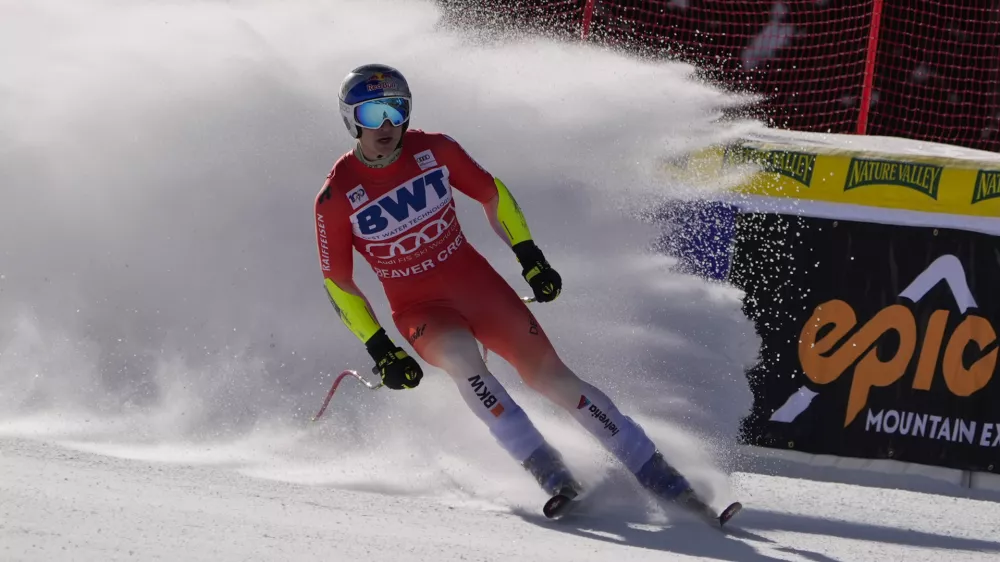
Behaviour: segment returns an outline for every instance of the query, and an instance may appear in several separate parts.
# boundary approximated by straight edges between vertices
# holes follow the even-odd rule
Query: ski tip
[[[543,514],[550,519],[557,519],[564,515],[575,499],[566,494],[558,494],[553,496],[547,501],[543,507]]]
[[[543,514],[548,518],[553,519],[558,517],[564,509],[572,500],[567,495],[557,494],[548,500],[543,507]]]
[[[718,518],[720,526],[723,526],[731,519],[742,510],[743,506],[740,502],[734,502],[727,507],[723,511]]]

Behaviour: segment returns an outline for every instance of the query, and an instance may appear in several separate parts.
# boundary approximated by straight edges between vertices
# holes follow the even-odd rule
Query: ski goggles
[[[352,106],[354,120],[360,127],[371,129],[378,129],[387,119],[394,126],[398,126],[408,121],[410,114],[410,99],[403,97],[391,97],[371,100]]]

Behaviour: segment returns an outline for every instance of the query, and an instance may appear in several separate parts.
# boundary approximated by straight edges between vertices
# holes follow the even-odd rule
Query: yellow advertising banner
[[[742,166],[753,165],[758,170],[734,189],[739,193],[762,196],[788,198],[957,215],[1000,217],[1000,164],[993,168],[958,167],[953,159],[928,157],[911,158],[876,156],[839,152],[831,154],[754,146],[748,143],[711,149],[692,156],[685,161],[683,167],[687,173],[722,173]]]

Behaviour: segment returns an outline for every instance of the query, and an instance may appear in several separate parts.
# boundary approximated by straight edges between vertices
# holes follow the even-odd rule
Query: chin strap
[[[354,154],[362,163],[371,168],[383,168],[391,164],[397,160],[401,153],[404,139],[409,126],[409,122],[402,124],[402,130],[399,141],[396,146],[393,152],[386,156],[378,160],[370,160],[365,157],[361,151],[360,142],[361,128],[357,127],[357,132],[355,138],[358,139],[354,150]]]
[[[402,151],[401,144],[388,155],[378,160],[370,160],[364,156],[359,142],[355,145],[354,153],[358,160],[368,167],[373,168],[383,168],[391,164],[397,160]]]

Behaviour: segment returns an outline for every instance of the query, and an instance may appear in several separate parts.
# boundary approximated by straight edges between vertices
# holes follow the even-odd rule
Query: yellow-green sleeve
[[[326,290],[331,302],[345,325],[362,343],[367,342],[381,327],[371,310],[365,298],[341,289],[331,278],[326,278],[324,282]]]
[[[495,230],[512,246],[525,241],[531,240],[532,236],[523,212],[514,197],[502,181],[494,176],[474,160],[458,142],[445,134],[431,135],[434,150],[442,156],[442,160],[448,167],[450,175],[449,180],[454,188],[480,202],[486,207],[487,216]]]
[[[531,240],[532,236],[524,215],[516,200],[500,179],[494,178],[498,194],[498,203],[495,210],[495,220],[502,228],[512,246],[524,241]]]
[[[318,250],[325,290],[342,321],[359,340],[366,343],[381,327],[367,301],[353,281],[353,236],[348,213],[324,192],[317,199],[315,215]]]

